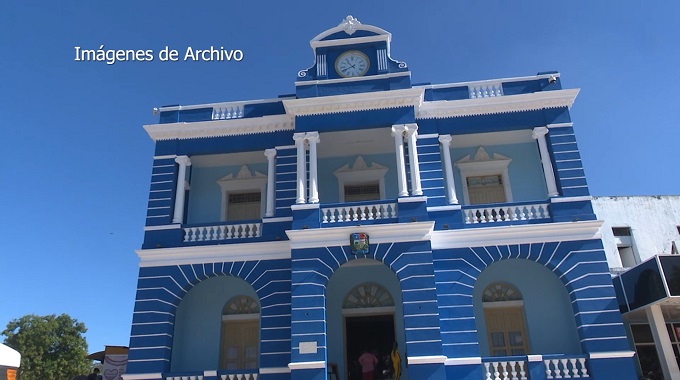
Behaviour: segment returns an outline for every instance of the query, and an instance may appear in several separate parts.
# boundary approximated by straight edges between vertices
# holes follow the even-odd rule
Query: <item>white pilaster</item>
[[[444,158],[444,168],[446,177],[447,189],[447,198],[449,204],[458,204],[459,202],[456,195],[455,186],[455,182],[453,174],[452,163],[450,151],[450,144],[453,138],[449,135],[440,135],[438,139],[442,146],[442,150]]]
[[[176,195],[175,199],[174,212],[173,216],[172,223],[183,223],[184,213],[185,196],[186,186],[186,173],[187,167],[191,165],[190,160],[188,156],[179,156],[175,158],[175,162],[179,164],[178,173],[178,177],[176,189]]]
[[[401,197],[408,196],[406,173],[405,168],[405,162],[403,144],[403,136],[405,129],[405,125],[394,125],[392,128],[392,135],[395,139],[395,150],[396,154],[397,174],[399,193],[397,194]]]
[[[659,304],[648,306],[646,309],[647,318],[649,322],[655,344],[656,349],[663,373],[665,379],[680,379],[680,373],[666,326],[663,314]]]
[[[318,132],[309,132],[305,134],[309,145],[309,162],[309,194],[308,203],[319,203],[318,192],[318,186],[317,163],[317,145],[320,141]]]
[[[275,215],[275,174],[275,163],[276,149],[266,149],[264,154],[267,158],[268,162],[267,181],[267,194],[265,210],[265,217],[271,217]]]
[[[411,194],[415,196],[419,196],[423,194],[421,186],[418,157],[416,141],[417,141],[417,132],[418,126],[415,124],[410,124],[406,126],[406,131],[408,142],[409,155],[409,159],[411,179]]]
[[[552,197],[559,196],[559,193],[557,189],[554,172],[548,151],[545,136],[550,130],[546,127],[537,127],[533,129],[532,138],[538,141],[541,159],[548,192],[549,196]]]
[[[306,201],[306,173],[305,150],[305,133],[294,133],[293,137],[297,151],[297,193],[296,204],[304,204]]]

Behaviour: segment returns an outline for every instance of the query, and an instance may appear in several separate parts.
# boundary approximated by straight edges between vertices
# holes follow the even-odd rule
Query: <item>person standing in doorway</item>
[[[393,345],[393,348],[390,354],[390,359],[392,364],[393,374],[393,380],[400,380],[401,370],[401,360],[400,355],[398,349],[398,343],[395,341]]]
[[[362,380],[374,380],[374,376],[375,368],[378,362],[378,358],[374,354],[369,351],[371,350],[366,349],[363,354],[359,357],[358,361],[362,368]]]

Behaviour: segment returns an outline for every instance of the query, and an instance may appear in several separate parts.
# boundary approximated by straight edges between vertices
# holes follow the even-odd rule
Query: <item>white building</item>
[[[680,361],[680,288],[677,282],[680,278],[680,256],[676,256],[680,247],[680,196],[622,196],[618,197],[594,197],[592,204],[598,219],[604,221],[600,229],[608,264],[613,275],[621,309],[631,342],[635,348],[642,373],[663,373],[665,379],[680,379],[677,363]]]

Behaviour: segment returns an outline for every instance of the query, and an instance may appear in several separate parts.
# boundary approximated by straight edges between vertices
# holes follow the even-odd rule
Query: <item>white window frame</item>
[[[385,183],[384,178],[388,168],[375,162],[368,166],[362,156],[357,156],[352,166],[346,165],[336,170],[334,174],[338,180],[339,192],[339,202],[345,202],[345,185],[356,185],[378,183],[379,187],[380,200],[385,199]]]
[[[243,165],[235,177],[232,173],[219,179],[217,182],[221,189],[222,199],[220,217],[221,221],[227,221],[229,196],[232,193],[259,192],[261,200],[260,209],[260,220],[263,216],[266,205],[266,195],[265,193],[267,181],[267,176],[259,172],[250,170],[247,165]]]
[[[470,205],[469,195],[469,191],[466,178],[471,177],[500,175],[502,180],[507,204],[513,202],[510,180],[508,172],[508,167],[512,159],[502,155],[493,153],[490,157],[483,147],[479,147],[474,156],[469,155],[460,160],[455,163],[460,172],[464,198],[464,203]]]

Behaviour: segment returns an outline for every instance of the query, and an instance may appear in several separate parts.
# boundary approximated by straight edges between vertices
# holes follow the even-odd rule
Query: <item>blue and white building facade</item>
[[[298,72],[294,95],[265,100],[159,108],[159,124],[144,126],[156,145],[143,247],[138,252],[140,267],[126,379],[311,379],[358,379],[357,357],[367,348],[384,358],[397,342],[402,361],[402,379],[543,379],[548,378],[637,379],[632,351],[627,339],[587,186],[569,112],[579,90],[562,88],[559,73],[551,72],[528,77],[436,85],[413,85],[408,64],[392,59],[390,33],[347,16],[341,24],[316,36],[310,43],[316,60],[312,67]]]

